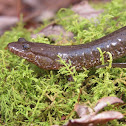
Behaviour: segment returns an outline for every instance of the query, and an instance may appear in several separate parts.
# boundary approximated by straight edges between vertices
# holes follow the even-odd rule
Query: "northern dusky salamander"
[[[60,64],[58,55],[68,63],[69,59],[71,62],[72,66],[76,66],[76,70],[81,70],[84,68],[82,67],[89,68],[94,67],[98,65],[101,65],[100,56],[100,54],[97,48],[98,47],[103,51],[108,51],[112,54],[113,58],[114,59],[119,58],[123,56],[126,56],[126,26],[125,26],[101,38],[89,43],[77,45],[65,46],[60,46],[52,45],[41,43],[35,43],[26,41],[24,38],[18,38],[20,39],[16,42],[9,43],[7,46],[10,51],[15,54],[35,64],[41,68],[49,70],[57,70],[63,65],[61,64]],[[109,59],[108,54],[105,54],[105,61],[107,61]]]

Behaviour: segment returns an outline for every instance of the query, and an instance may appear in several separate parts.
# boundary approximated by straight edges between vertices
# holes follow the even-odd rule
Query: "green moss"
[[[0,107],[1,125],[11,125],[15,126],[20,125],[24,126],[32,124],[45,126],[55,124],[64,124],[68,120],[72,118],[77,118],[77,114],[73,111],[74,107],[74,104],[78,102],[84,102],[92,106],[97,102],[97,100],[105,96],[113,96],[122,97],[123,102],[126,102],[126,68],[123,69],[119,68],[110,68],[111,64],[111,60],[109,61],[110,65],[109,67],[97,69],[96,71],[88,70],[84,69],[83,71],[77,72],[74,67],[70,68],[70,63],[66,64],[61,58],[60,62],[65,65],[58,71],[48,71],[40,69],[36,66],[14,55],[8,51],[4,49],[9,42],[17,41],[18,37],[23,37],[30,41],[35,41],[47,43],[51,44],[48,39],[39,37],[39,35],[37,39],[30,39],[30,32],[23,28],[22,21],[17,26],[10,31],[8,31],[0,38],[0,42],[2,46],[0,46]],[[104,13],[96,19],[90,21],[86,19],[81,19],[71,11],[68,9],[62,9],[57,15],[56,21],[69,31],[73,32],[76,36],[75,38],[76,42],[71,43],[73,44],[77,44],[89,42],[96,39],[101,37],[125,25],[126,25],[126,13],[125,8],[126,2],[123,0],[113,0],[112,2],[107,4],[104,8]],[[116,120],[107,124],[116,126],[120,125],[124,126],[125,124],[124,119],[121,123]],[[120,107],[115,110],[126,113],[125,107]],[[75,81],[69,81],[69,74],[73,79]],[[66,120],[61,120],[62,115],[66,117]],[[112,108],[109,106],[108,110]],[[80,89],[82,93],[80,95]]]

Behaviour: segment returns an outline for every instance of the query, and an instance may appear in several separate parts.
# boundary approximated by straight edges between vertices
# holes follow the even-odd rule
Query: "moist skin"
[[[58,61],[59,59],[58,55],[59,56],[67,62],[71,61],[72,66],[75,66],[76,70],[81,70],[84,68],[82,67],[89,68],[94,67],[100,65],[101,65],[100,58],[100,54],[97,48],[99,47],[102,51],[110,52],[112,55],[113,59],[119,58],[126,55],[126,26],[124,27],[119,29],[101,38],[89,43],[79,45],[65,46],[58,46],[41,43],[35,43],[26,41],[24,38],[18,38],[20,39],[16,42],[9,43],[7,46],[10,51],[15,54],[35,64],[41,68],[43,69],[52,70],[57,70],[63,65]],[[105,60],[106,62],[109,58],[107,54],[105,54]]]

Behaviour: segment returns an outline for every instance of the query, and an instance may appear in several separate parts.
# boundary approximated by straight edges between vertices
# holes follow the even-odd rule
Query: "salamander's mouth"
[[[15,42],[11,42],[13,43],[10,43],[7,45],[7,49],[11,52],[21,57],[24,57],[24,51],[17,45],[19,44]]]

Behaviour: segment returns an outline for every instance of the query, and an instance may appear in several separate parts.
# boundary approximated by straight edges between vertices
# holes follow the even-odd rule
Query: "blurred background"
[[[55,17],[56,12],[61,8],[70,8],[77,13],[86,18],[89,18],[95,15],[96,16],[103,11],[96,11],[87,3],[92,2],[95,4],[96,4],[99,2],[107,2],[111,0],[0,0],[0,35],[2,35],[5,31],[10,29],[10,27],[13,27],[20,19],[21,13],[23,16],[23,21],[25,24],[25,28],[36,28],[40,26],[43,22],[43,20],[53,20]],[[89,14],[90,12],[90,16]]]

